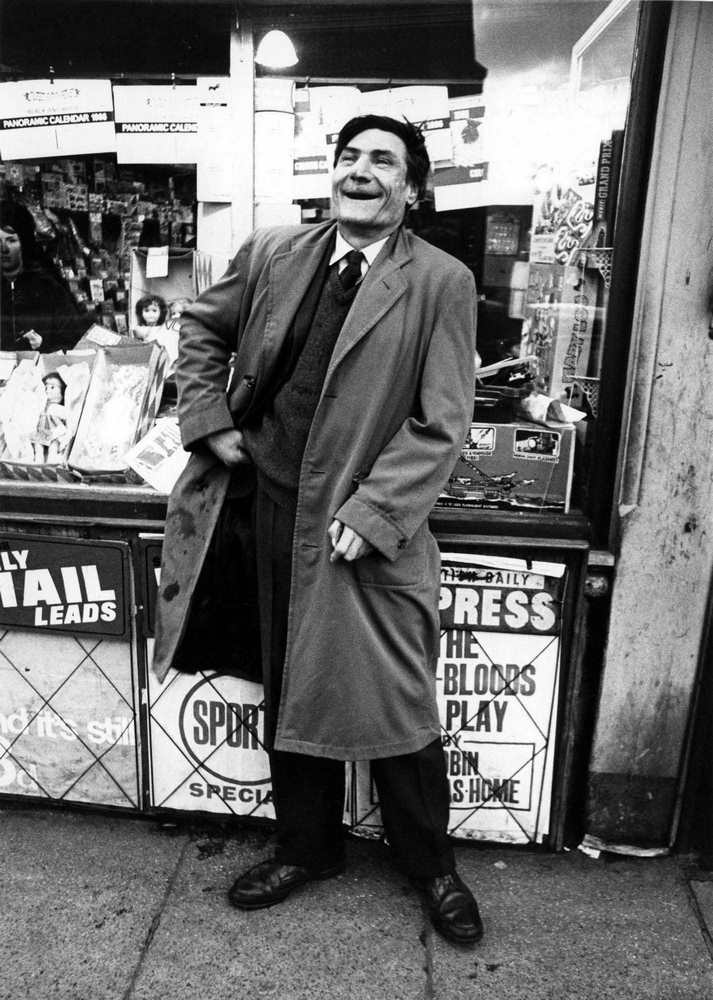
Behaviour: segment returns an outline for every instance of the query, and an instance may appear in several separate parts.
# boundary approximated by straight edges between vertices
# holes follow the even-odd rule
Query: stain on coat
[[[175,512],[175,517],[178,521],[178,532],[185,538],[193,538],[196,534],[196,527],[194,515],[192,512],[180,506]]]

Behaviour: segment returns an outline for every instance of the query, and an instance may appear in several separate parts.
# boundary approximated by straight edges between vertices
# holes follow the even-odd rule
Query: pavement
[[[272,909],[243,913],[229,906],[225,894],[236,874],[271,852],[271,829],[182,820],[178,822],[25,806],[5,803],[0,809],[0,942],[0,1000],[293,1000],[630,1000],[713,1000],[713,875],[687,860],[670,857],[642,859],[606,854],[593,858],[577,850],[560,852],[458,843],[458,871],[477,893],[486,926],[485,939],[472,949],[447,944],[430,928],[419,899],[405,879],[393,870],[380,842],[349,839],[347,872],[332,880],[309,884]]]

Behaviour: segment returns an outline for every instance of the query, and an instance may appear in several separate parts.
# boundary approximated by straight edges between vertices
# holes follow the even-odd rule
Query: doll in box
[[[168,316],[166,322],[167,328],[174,328],[178,329],[180,325],[179,320],[186,307],[191,304],[192,300],[186,297],[180,297],[170,302],[168,306]]]
[[[164,348],[168,356],[171,366],[175,363],[178,352],[178,329],[166,323],[168,309],[165,301],[160,295],[148,295],[139,299],[136,304],[135,310],[138,323],[133,330],[135,336],[145,342],[156,342]]]
[[[67,410],[64,404],[65,400],[66,383],[57,372],[51,372],[43,378],[46,399],[45,406],[39,418],[36,429],[32,437],[35,463],[40,464],[61,462],[65,454],[70,440],[67,426]]]
[[[135,312],[137,322],[133,329],[133,333],[139,339],[146,342],[155,338],[155,334],[164,326],[167,315],[167,306],[165,301],[161,296],[149,294],[140,298],[136,303]]]

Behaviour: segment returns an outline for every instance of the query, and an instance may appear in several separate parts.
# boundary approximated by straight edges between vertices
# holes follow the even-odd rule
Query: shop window
[[[432,5],[375,3],[350,10],[323,5],[321,28],[313,13],[302,22],[296,9],[254,7],[256,38],[269,27],[290,31],[298,54],[298,65],[282,71],[260,70],[256,84],[256,221],[317,221],[330,217],[329,170],[338,127],[353,114],[371,111],[408,117],[424,127],[434,168],[430,189],[406,223],[417,234],[460,258],[472,270],[479,290],[478,343],[482,363],[473,420],[494,432],[475,432],[441,502],[447,506],[565,513],[588,508],[589,461],[597,425],[601,367],[605,344],[619,180],[637,21],[637,5],[627,0],[609,3],[541,2]],[[414,44],[402,46],[386,80],[378,40],[397,30]],[[514,452],[508,443],[518,440],[539,446]],[[271,166],[269,185],[258,182],[267,163]],[[541,431],[513,434],[512,425]],[[289,167],[285,149],[293,149],[292,173]],[[433,44],[422,44],[425,30]]]
[[[481,361],[474,407],[474,427],[462,459],[440,501],[450,509],[590,514],[597,501],[589,486],[599,413],[600,378],[607,347],[608,302],[617,219],[618,190],[639,5],[631,0],[579,2],[399,2],[296,4],[240,3],[236,10],[224,3],[70,3],[72,34],[36,0],[7,0],[2,15],[5,81],[57,75],[101,76],[111,90],[111,139],[122,140],[118,91],[167,86],[178,102],[194,100],[200,79],[221,80],[230,101],[243,99],[227,82],[231,32],[258,42],[268,28],[287,30],[297,48],[298,64],[283,71],[259,66],[255,70],[254,187],[247,197],[256,224],[316,222],[330,217],[330,170],[337,130],[352,114],[373,112],[407,117],[423,127],[434,168],[427,193],[406,221],[414,233],[461,259],[473,273],[478,289],[478,347]],[[196,198],[214,204],[201,218],[231,218],[230,201],[246,195],[234,185],[242,150],[231,134],[230,117],[240,110],[225,103],[222,122],[187,157],[109,153],[101,146],[82,154],[6,156],[0,164],[0,187],[33,210],[41,243],[59,267],[88,320],[122,335],[133,332],[129,273],[135,248],[198,251],[193,275],[196,292],[219,275],[228,256],[201,254],[196,238]],[[131,16],[141,9],[140,39]],[[136,44],[123,43],[129,23]],[[190,132],[193,120],[187,113],[180,126]]]
[[[0,194],[29,208],[36,222],[36,234],[45,254],[59,268],[80,309],[85,328],[96,322],[120,334],[128,334],[135,322],[130,310],[130,275],[133,252],[138,248],[169,247],[174,250],[195,248],[195,217],[196,173],[194,165],[117,164],[115,154],[64,158],[0,163]]]

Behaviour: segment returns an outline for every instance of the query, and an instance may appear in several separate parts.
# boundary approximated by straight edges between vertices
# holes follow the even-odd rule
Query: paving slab
[[[349,840],[347,872],[337,878],[307,886],[276,907],[250,913],[234,910],[227,901],[226,892],[237,873],[271,853],[270,831],[181,820],[172,827],[152,820],[6,805],[0,808],[0,874],[3,888],[0,927],[4,948],[0,1000],[241,1000],[481,1000],[713,1000],[713,942],[704,920],[713,920],[713,881],[670,858],[642,860],[601,855],[597,861],[577,852],[555,854],[494,846],[458,845],[459,870],[479,898],[486,926],[486,939],[473,949],[456,948],[432,931],[412,887],[390,866],[383,847],[372,842]]]
[[[161,912],[166,892],[188,840],[186,836],[166,837],[152,824],[134,819],[5,806],[0,811],[0,883],[3,889],[0,910],[0,939],[3,943],[0,1000],[121,1000],[129,987],[153,922]]]
[[[266,835],[255,832],[230,834],[225,840],[196,837],[183,856],[182,866],[132,992],[130,1000],[150,1000],[170,996],[172,1000],[194,1000],[199,997],[221,1000],[249,997],[253,1000],[419,1000],[426,996],[427,978],[424,921],[419,902],[407,882],[391,869],[376,844],[349,842],[347,872],[333,879],[314,883],[294,893],[280,906],[245,913],[230,906],[225,895],[236,875],[272,852]]]
[[[701,928],[690,902],[687,885],[674,859],[589,858],[576,851],[557,855],[511,850],[458,850],[460,872],[477,892],[486,925],[486,937],[468,957],[433,935],[429,939],[432,961],[433,1000],[511,1000],[711,1000],[713,996],[713,968]]]
[[[710,873],[706,873],[706,878],[693,878],[690,882],[690,886],[709,940],[709,947],[713,933],[713,881]]]

